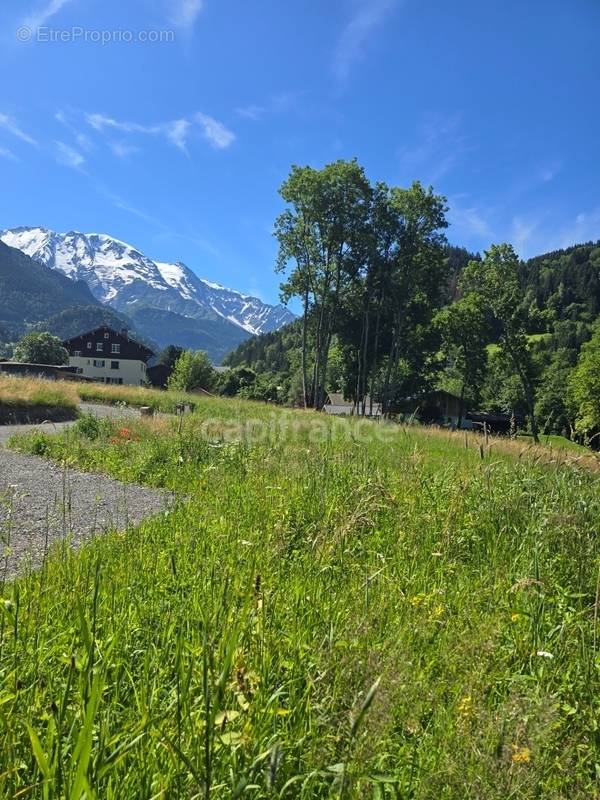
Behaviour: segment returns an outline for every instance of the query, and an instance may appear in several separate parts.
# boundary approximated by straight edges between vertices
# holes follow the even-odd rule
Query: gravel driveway
[[[111,529],[122,530],[162,511],[168,505],[171,495],[167,492],[122,483],[107,477],[67,469],[38,457],[12,452],[1,446],[14,433],[39,427],[35,426],[4,426],[0,427],[0,575],[13,575],[24,560],[38,566],[51,543],[67,538],[75,546],[87,539]],[[87,404],[82,409],[101,416],[120,418],[137,416],[139,412],[127,409]],[[68,422],[40,426],[44,429],[59,430],[72,424]]]
[[[0,425],[0,447],[8,441],[13,435],[30,431],[35,429],[39,429],[48,432],[57,432],[73,425],[75,421],[67,421],[65,422],[50,422],[37,424],[17,425]],[[139,410],[133,409],[128,407],[124,407],[87,403],[81,403],[80,408],[81,412],[92,414],[100,418],[109,417],[118,419],[136,417],[140,416]]]

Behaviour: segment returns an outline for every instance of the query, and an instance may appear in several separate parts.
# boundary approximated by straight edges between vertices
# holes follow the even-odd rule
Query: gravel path
[[[51,422],[37,424],[17,425],[0,425],[0,447],[8,441],[11,436],[37,429],[43,430],[47,432],[57,432],[73,425],[75,421],[68,421],[55,423]],[[106,417],[117,418],[119,419],[124,418],[139,417],[139,410],[130,408],[89,403],[82,403],[79,409],[85,413],[89,413],[100,418]]]
[[[164,510],[171,497],[168,492],[149,489],[135,485],[125,484],[107,477],[67,469],[43,459],[6,450],[1,445],[14,433],[39,426],[0,426],[0,556],[0,567],[3,573],[7,562],[7,575],[14,575],[24,560],[39,566],[50,543],[67,538],[76,546],[87,539],[111,529],[122,530]],[[127,409],[87,404],[82,409],[100,416],[120,418],[137,416],[138,412]],[[59,430],[73,423],[58,423],[54,425],[42,425],[44,429]]]

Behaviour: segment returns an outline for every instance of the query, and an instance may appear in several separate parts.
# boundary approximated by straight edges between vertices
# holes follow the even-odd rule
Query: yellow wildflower
[[[420,593],[416,595],[412,597],[411,597],[409,601],[412,606],[415,607],[421,604],[426,599],[426,595],[424,593]]]
[[[511,616],[511,621],[514,622],[521,618],[521,614],[519,613],[512,613]]]
[[[460,700],[458,704],[458,713],[464,716],[470,716],[473,711],[473,701],[471,696],[467,695]]]
[[[529,747],[521,747],[517,745],[512,745],[512,763],[529,763],[531,758],[531,753]]]

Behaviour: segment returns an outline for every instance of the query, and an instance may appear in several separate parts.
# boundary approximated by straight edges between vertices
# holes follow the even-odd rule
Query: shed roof
[[[331,392],[327,394],[325,404],[333,405],[338,406],[347,406],[350,408],[354,408],[354,403],[350,401],[345,400],[342,393],[333,393]]]

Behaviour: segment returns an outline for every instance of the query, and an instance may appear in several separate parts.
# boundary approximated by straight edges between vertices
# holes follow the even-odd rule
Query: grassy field
[[[73,408],[79,403],[79,396],[74,384],[68,383],[16,377],[11,377],[0,374],[0,407],[15,408],[24,408],[35,406]]]
[[[600,489],[595,463],[551,450],[445,432],[288,412],[248,403],[207,399],[186,419],[113,422],[85,417],[60,437],[36,433],[13,445],[85,469],[175,490],[180,500],[170,512],[133,530],[100,537],[75,554],[66,547],[52,554],[41,570],[4,585],[0,641],[0,797],[73,798],[411,798],[594,798],[600,776],[598,609]]]
[[[557,435],[540,434],[540,441],[542,445],[550,449],[565,450],[582,455],[591,453],[589,449],[563,436]],[[531,443],[532,439],[530,435],[522,434],[518,434],[517,439],[522,442],[527,442]]]
[[[78,395],[82,401],[129,405],[134,406],[150,406],[156,410],[171,413],[175,411],[178,404],[184,403],[193,404],[198,402],[198,395],[173,392],[167,392],[155,389],[141,387],[109,385],[91,382],[76,384]]]
[[[199,395],[164,391],[143,387],[108,385],[93,382],[51,381],[32,378],[0,376],[0,407],[58,406],[72,408],[82,402],[91,402],[135,406],[149,406],[160,412],[174,413],[178,404],[197,404]]]

